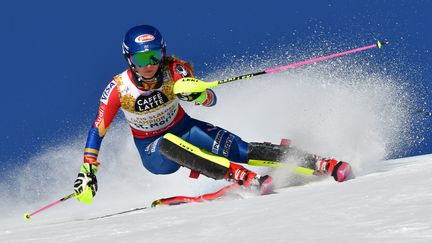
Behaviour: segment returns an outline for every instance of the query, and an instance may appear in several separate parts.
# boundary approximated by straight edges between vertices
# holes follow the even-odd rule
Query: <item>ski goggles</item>
[[[149,65],[155,65],[159,63],[162,59],[162,50],[158,49],[160,50],[154,50],[146,52],[140,53],[138,53],[131,55],[130,59],[133,64],[139,66],[139,67],[143,67]]]

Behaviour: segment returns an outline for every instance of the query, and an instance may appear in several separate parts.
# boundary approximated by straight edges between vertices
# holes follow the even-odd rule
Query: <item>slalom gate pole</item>
[[[32,213],[27,213],[24,215],[24,219],[26,220],[30,220],[32,216],[36,214],[52,207],[58,204],[71,198],[75,196],[75,195],[76,194],[72,193],[50,204],[45,206],[40,209],[39,209]]]
[[[258,72],[252,73],[230,78],[217,81],[205,82],[200,80],[188,78],[184,78],[177,81],[174,85],[173,90],[174,94],[186,93],[195,92],[202,92],[208,88],[213,88],[222,84],[254,77],[257,76],[272,73],[305,65],[338,57],[370,49],[376,48],[380,48],[384,45],[388,44],[388,42],[377,41],[377,43],[358,48],[329,55],[311,59],[279,67],[273,68]]]

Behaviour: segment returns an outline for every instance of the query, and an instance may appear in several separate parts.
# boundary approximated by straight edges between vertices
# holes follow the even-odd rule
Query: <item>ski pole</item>
[[[202,92],[209,88],[213,88],[222,84],[234,81],[250,78],[261,75],[272,73],[305,65],[346,55],[370,49],[376,48],[380,48],[384,45],[388,44],[388,42],[379,41],[375,44],[369,45],[342,52],[316,58],[295,63],[279,67],[273,68],[258,72],[252,73],[230,78],[217,81],[205,82],[200,80],[188,78],[184,78],[175,82],[173,90],[174,94],[186,93],[197,92]]]
[[[30,220],[32,216],[40,212],[50,208],[58,204],[75,196],[75,195],[76,194],[72,193],[50,204],[45,206],[40,209],[35,211],[36,212],[30,213],[25,213],[24,218],[26,220]]]

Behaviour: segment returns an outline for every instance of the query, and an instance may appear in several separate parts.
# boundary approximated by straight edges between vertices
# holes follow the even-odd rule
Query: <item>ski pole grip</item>
[[[217,81],[215,82],[205,82],[198,79],[188,77],[186,78],[182,78],[176,81],[173,87],[173,93],[175,94],[188,93],[200,93],[205,91],[206,89],[215,87],[219,85]]]

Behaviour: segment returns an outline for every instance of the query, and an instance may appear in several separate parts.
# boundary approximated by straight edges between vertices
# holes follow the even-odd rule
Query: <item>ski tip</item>
[[[378,48],[382,48],[383,45],[386,45],[390,43],[387,41],[378,41],[376,45],[377,45]]]
[[[25,213],[24,215],[24,219],[27,221],[29,221],[31,219],[31,215],[29,213]]]

